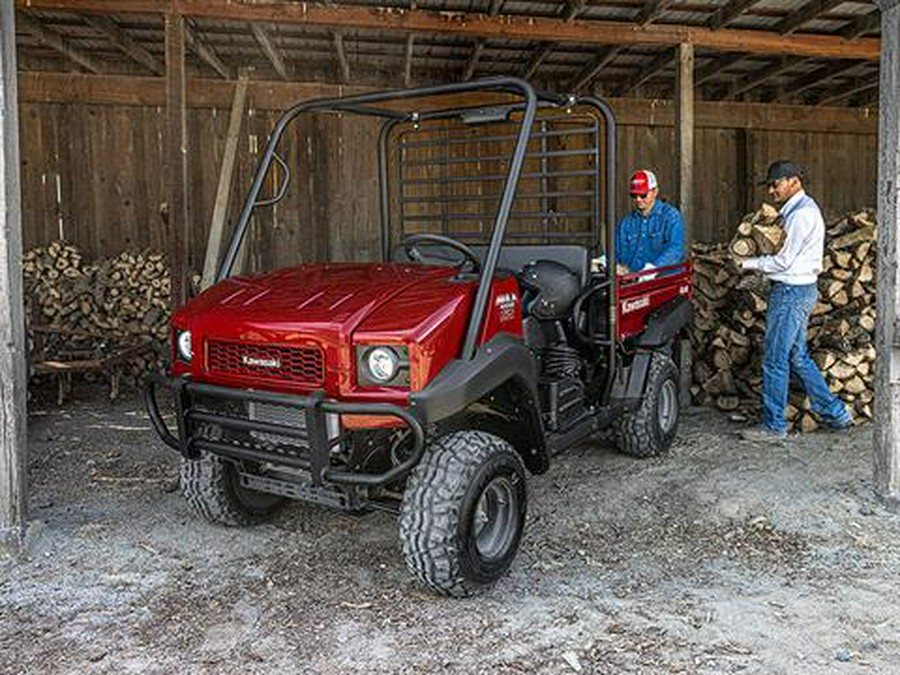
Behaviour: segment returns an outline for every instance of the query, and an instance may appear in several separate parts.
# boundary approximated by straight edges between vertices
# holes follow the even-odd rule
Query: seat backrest
[[[590,276],[590,255],[587,247],[571,244],[553,244],[549,245],[505,245],[501,249],[498,261],[498,269],[506,269],[519,273],[527,264],[543,260],[555,261],[562,264],[578,276],[582,287],[587,286]],[[487,246],[471,246],[483,262]]]

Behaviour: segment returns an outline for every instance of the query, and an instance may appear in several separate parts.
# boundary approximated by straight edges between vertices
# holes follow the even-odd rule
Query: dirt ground
[[[408,574],[398,550],[395,518],[383,512],[354,517],[300,504],[291,505],[271,524],[241,531],[211,526],[193,515],[177,491],[177,456],[156,439],[136,394],[110,405],[101,391],[75,389],[76,400],[60,408],[53,402],[31,404],[29,427],[30,517],[33,521],[26,555],[0,564],[0,673],[266,673],[897,673],[900,666],[900,517],[881,508],[871,484],[871,426],[843,435],[816,433],[791,438],[783,448],[738,441],[727,418],[708,410],[688,409],[671,455],[640,462],[616,454],[600,440],[557,457],[550,471],[530,482],[529,522],[520,552],[509,575],[487,595],[467,600],[442,599],[420,589]]]

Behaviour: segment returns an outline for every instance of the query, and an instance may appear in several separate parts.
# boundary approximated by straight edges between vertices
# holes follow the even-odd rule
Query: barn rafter
[[[131,72],[164,73],[161,16],[172,13],[184,17],[189,73],[233,80],[238,68],[249,67],[259,73],[274,72],[283,81],[323,79],[347,85],[351,79],[383,86],[386,73],[395,73],[396,86],[411,86],[414,71],[422,82],[436,79],[435,73],[455,71],[463,81],[482,75],[520,75],[545,87],[636,94],[652,81],[654,95],[674,92],[673,48],[680,44],[692,44],[697,65],[694,82],[698,97],[742,97],[746,100],[782,99],[796,81],[822,99],[853,105],[861,98],[838,96],[857,77],[871,76],[876,70],[880,40],[876,35],[880,13],[855,3],[832,0],[812,0],[792,10],[773,9],[756,0],[733,0],[723,5],[712,0],[696,0],[689,7],[671,0],[633,0],[629,18],[617,2],[574,0],[537,2],[527,7],[498,0],[481,0],[466,12],[408,2],[390,6],[330,1],[312,4],[292,2],[241,3],[219,0],[19,0],[20,34],[31,36],[20,45],[22,69],[44,70],[54,57],[64,70],[66,61],[96,74],[122,74],[121,52],[130,56]],[[859,64],[857,71],[842,71],[849,61]],[[103,50],[94,49],[98,36],[105,41]],[[814,72],[821,75],[820,82],[807,82]],[[836,64],[833,75],[826,66]]]

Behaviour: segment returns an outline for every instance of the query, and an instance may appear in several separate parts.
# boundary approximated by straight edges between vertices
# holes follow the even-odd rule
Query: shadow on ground
[[[444,600],[420,589],[407,573],[397,548],[395,518],[378,512],[357,518],[296,503],[267,525],[241,531],[207,525],[191,513],[177,491],[177,457],[156,439],[137,396],[110,404],[99,393],[64,406],[32,404],[29,427],[30,543],[26,556],[0,564],[0,672],[54,672],[541,673],[770,673],[895,672],[900,658],[900,518],[882,509],[871,485],[871,429],[864,427],[842,436],[817,433],[792,438],[783,448],[737,441],[729,421],[712,411],[690,409],[684,418],[678,441],[669,456],[642,462],[623,457],[599,440],[556,458],[550,472],[531,481],[529,526],[512,572],[489,594],[469,600]]]

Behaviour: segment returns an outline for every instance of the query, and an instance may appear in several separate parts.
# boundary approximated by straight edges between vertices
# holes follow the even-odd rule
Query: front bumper
[[[421,423],[404,409],[393,404],[340,402],[326,400],[322,391],[316,391],[306,396],[225,387],[155,374],[148,378],[145,388],[145,399],[150,420],[161,439],[188,459],[199,459],[203,451],[232,459],[268,463],[308,472],[312,486],[319,487],[326,483],[362,487],[380,487],[405,477],[420,461],[424,452],[424,433]],[[342,436],[330,437],[327,425],[327,415],[380,415],[400,418],[411,432],[412,448],[405,459],[382,473],[363,473],[332,465],[332,449],[341,442]],[[206,406],[197,404],[202,400],[214,400],[244,407],[252,404],[273,405],[297,412],[302,411],[301,418],[306,424],[285,424],[212,411]],[[157,400],[158,388],[170,389],[174,397],[177,429],[173,434],[162,417]],[[292,451],[287,453],[263,439],[274,437],[296,440]],[[207,432],[211,428],[235,432],[238,438],[225,434],[212,435]]]

